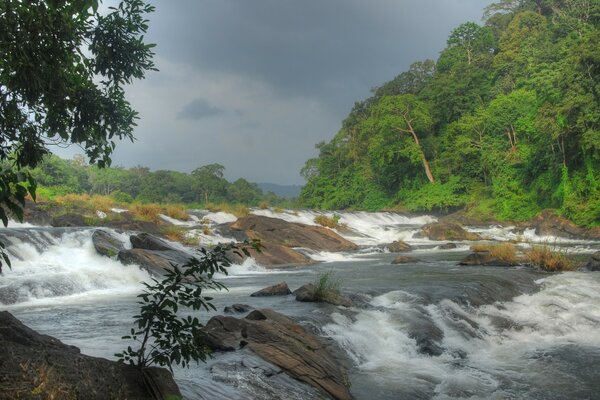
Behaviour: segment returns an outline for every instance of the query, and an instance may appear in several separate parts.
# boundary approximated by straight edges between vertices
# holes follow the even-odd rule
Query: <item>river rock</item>
[[[492,256],[489,251],[483,251],[481,252],[475,252],[470,254],[458,263],[459,265],[468,266],[480,265],[487,266],[510,266],[514,264],[501,260],[496,257]]]
[[[223,311],[226,313],[245,313],[250,311],[254,309],[254,308],[246,304],[237,304],[237,303],[230,306],[226,306]]]
[[[250,256],[255,259],[258,264],[266,267],[275,266],[279,268],[296,266],[301,265],[308,265],[316,263],[311,258],[291,248],[282,245],[270,243],[261,243],[262,247],[260,252],[253,249],[248,249]],[[228,252],[228,258],[235,263],[241,263],[246,258],[232,252]]]
[[[417,262],[419,261],[417,258],[408,256],[397,256],[392,260],[391,264],[404,264]]]
[[[540,236],[553,236],[571,238],[577,238],[600,239],[600,231],[597,229],[586,229],[579,227],[572,222],[564,218],[557,215],[555,211],[551,210],[544,210],[536,217],[527,223],[527,226],[531,227],[531,226],[535,227],[535,233]]]
[[[286,282],[282,282],[275,285],[269,286],[251,294],[250,297],[254,297],[281,296],[288,295],[292,293],[288,286]]]
[[[124,264],[136,264],[152,274],[159,276],[164,274],[165,270],[171,270],[173,264],[180,266],[186,264],[193,256],[180,250],[166,250],[160,251],[156,250],[136,249],[125,249],[118,252],[117,259]]]
[[[295,296],[296,301],[305,302],[322,302],[332,304],[332,305],[349,307],[353,305],[352,300],[340,294],[330,294],[324,298],[319,298],[316,294],[316,287],[313,283],[308,283],[295,290],[293,293],[296,297]]]
[[[389,252],[395,253],[411,251],[412,250],[412,246],[411,246],[405,242],[400,240],[399,240],[385,246],[389,250]]]
[[[119,239],[108,232],[102,229],[98,229],[93,232],[92,236],[92,240],[94,247],[99,254],[109,257],[113,257],[117,256],[120,251],[125,249],[123,243]]]
[[[235,350],[241,348],[248,349],[263,359],[277,366],[291,376],[314,387],[334,399],[345,400],[352,398],[348,388],[348,380],[345,372],[340,365],[329,352],[321,340],[287,317],[272,310],[266,309],[253,311],[243,319],[239,319],[228,316],[218,316],[211,318],[205,327],[206,338],[211,348],[218,350]]]
[[[600,271],[600,250],[592,255],[590,259],[585,266],[586,269],[590,271]]]
[[[130,240],[133,248],[135,249],[156,250],[160,251],[165,250],[176,250],[173,246],[161,239],[148,233],[142,233],[130,236]]]
[[[423,226],[420,232],[416,233],[416,237],[426,237],[432,240],[446,241],[477,240],[481,240],[480,235],[466,231],[461,225],[450,222],[435,222]]]
[[[239,219],[235,222],[230,224],[230,228],[244,233],[249,239],[259,239],[265,244],[274,244],[292,248],[297,247],[307,248],[318,251],[328,251],[332,252],[354,250],[358,248],[357,245],[343,238],[332,230],[319,226],[315,226],[289,222],[278,219],[254,215],[250,215]]]
[[[451,243],[446,243],[442,245],[439,246],[439,249],[443,250],[456,249],[457,247],[458,246],[454,243],[450,242]]]
[[[100,358],[83,355],[77,347],[64,344],[55,338],[40,334],[24,325],[8,312],[0,312],[0,400],[25,399],[88,399],[92,400],[119,399],[139,400],[156,399],[181,398],[181,394],[170,372],[166,369],[150,367],[142,372],[135,367]]]
[[[51,215],[45,208],[40,206],[47,206],[47,203],[40,202],[36,203],[32,201],[26,201],[25,206],[23,210],[23,220],[29,223],[40,226],[46,226],[51,225],[52,219]]]

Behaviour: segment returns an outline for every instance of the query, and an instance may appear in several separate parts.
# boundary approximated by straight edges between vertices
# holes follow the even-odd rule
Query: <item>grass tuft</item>
[[[578,266],[575,261],[568,257],[566,251],[560,250],[555,250],[546,245],[531,246],[533,247],[528,251],[526,252],[526,256],[529,263],[537,268],[550,272],[569,271],[575,270]]]

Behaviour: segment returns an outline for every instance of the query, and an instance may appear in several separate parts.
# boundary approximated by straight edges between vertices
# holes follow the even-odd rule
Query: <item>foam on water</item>
[[[24,242],[17,239],[11,239],[10,252],[17,256],[12,259],[12,269],[6,269],[0,277],[0,302],[4,307],[37,306],[48,304],[91,301],[100,298],[110,298],[116,296],[137,294],[141,288],[141,282],[149,279],[149,275],[135,265],[125,266],[113,259],[101,256],[94,249],[91,237],[93,230],[67,232],[58,238],[44,236],[38,237],[38,243]],[[46,239],[46,245],[40,248],[41,239]]]
[[[234,215],[229,213],[223,212],[208,212],[208,213],[204,215],[202,219],[205,219],[212,222],[213,224],[217,224],[230,223],[237,221],[238,218]]]
[[[312,259],[319,262],[329,263],[332,262],[357,262],[364,261],[364,258],[361,258],[358,254],[340,253],[321,251],[316,252],[305,249],[301,250]],[[363,256],[366,254],[362,254]]]
[[[351,356],[360,370],[397,387],[399,391],[408,388],[419,393],[428,393],[437,398],[510,398],[517,386],[525,398],[525,392],[539,390],[530,385],[553,386],[552,379],[561,380],[559,375],[545,375],[546,359],[537,355],[551,353],[563,346],[574,346],[600,348],[600,273],[566,273],[539,280],[540,289],[537,293],[521,295],[508,302],[492,304],[476,308],[461,306],[447,299],[421,308],[424,316],[443,332],[443,338],[439,344],[444,351],[439,355],[433,356],[421,353],[416,339],[410,336],[408,328],[416,310],[424,301],[406,292],[396,291],[376,297],[371,301],[372,309],[362,310],[353,318],[338,313],[333,315],[333,322],[324,328],[325,333],[337,340]]]
[[[294,211],[290,210],[285,210],[281,212],[276,212],[271,209],[255,209],[251,210],[251,214],[273,218],[277,218],[288,222],[305,224],[306,225],[318,225],[314,220],[319,213],[307,210]]]

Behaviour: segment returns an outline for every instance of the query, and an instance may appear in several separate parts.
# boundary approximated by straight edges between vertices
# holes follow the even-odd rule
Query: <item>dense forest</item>
[[[408,70],[373,90],[372,96],[356,104],[331,142],[318,144],[319,156],[307,161],[301,172],[307,181],[300,198],[304,206],[327,209],[377,209],[393,207],[416,211],[446,211],[466,206],[472,215],[487,218],[523,220],[532,217],[544,208],[553,208],[581,225],[599,225],[600,219],[600,2],[596,0],[503,0],[486,7],[484,26],[469,21],[454,29],[437,61],[428,60],[413,63]]]
[[[70,160],[65,160],[53,155],[48,155],[36,168],[29,170],[38,184],[38,195],[41,199],[75,193],[96,194],[110,196],[117,201],[127,203],[133,202],[150,203],[180,203],[204,205],[210,203],[234,203],[255,206],[262,202],[272,205],[282,204],[286,201],[270,192],[264,193],[257,185],[242,178],[230,182],[224,178],[224,166],[217,164],[211,164],[199,167],[190,173],[166,170],[151,171],[146,167],[139,166],[131,168],[115,167],[99,168],[93,165],[87,165],[83,156],[77,156]]]

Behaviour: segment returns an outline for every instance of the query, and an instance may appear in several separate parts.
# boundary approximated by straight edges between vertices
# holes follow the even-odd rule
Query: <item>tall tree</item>
[[[90,160],[102,166],[110,164],[110,156],[115,147],[115,139],[131,139],[137,115],[125,97],[124,87],[135,79],[143,78],[148,70],[154,70],[152,45],[144,42],[143,36],[149,25],[144,15],[153,11],[153,7],[140,0],[123,0],[105,15],[98,13],[99,0],[60,1],[42,0],[0,0],[0,123],[0,161],[10,160],[10,167],[0,170],[0,217],[6,226],[9,212],[21,219],[26,194],[36,195],[34,181],[20,170],[26,167],[35,167],[49,151],[49,145],[74,143],[83,147]]]

